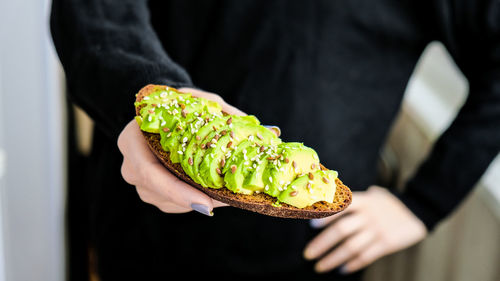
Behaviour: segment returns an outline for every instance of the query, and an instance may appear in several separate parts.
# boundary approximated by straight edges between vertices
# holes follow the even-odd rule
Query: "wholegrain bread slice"
[[[337,186],[333,203],[321,201],[304,208],[299,208],[283,203],[276,204],[276,199],[264,193],[249,195],[235,193],[224,187],[218,189],[206,188],[193,181],[184,171],[182,167],[179,163],[172,163],[168,152],[163,149],[160,142],[160,135],[142,131],[147,143],[151,150],[163,165],[171,172],[179,178],[205,193],[212,198],[231,206],[270,216],[285,218],[307,219],[327,217],[340,212],[346,209],[352,201],[352,193],[348,187],[344,185],[340,179],[334,179]],[[158,90],[165,89],[165,85],[147,85],[139,91],[136,97],[136,101],[140,101],[146,96]],[[140,116],[140,107],[136,107],[136,115]],[[322,170],[327,169],[321,165]]]

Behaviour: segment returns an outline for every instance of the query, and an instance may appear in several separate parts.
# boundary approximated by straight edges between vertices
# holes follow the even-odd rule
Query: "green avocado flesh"
[[[275,198],[277,206],[282,202],[302,209],[320,201],[332,203],[336,188],[335,181],[338,172],[331,170],[321,170],[318,155],[313,149],[297,142],[284,142],[270,130],[261,125],[258,119],[253,115],[241,116],[224,114],[221,107],[218,103],[202,98],[194,97],[187,93],[181,93],[171,87],[159,88],[134,104],[141,107],[139,116],[135,118],[141,129],[146,132],[160,134],[162,148],[169,153],[171,162],[180,164],[185,172],[192,180],[206,188],[220,188],[225,187],[235,193],[250,194],[263,192]]]

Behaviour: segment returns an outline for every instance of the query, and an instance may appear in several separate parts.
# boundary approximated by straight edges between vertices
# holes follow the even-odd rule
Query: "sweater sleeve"
[[[191,79],[184,69],[170,59],[150,23],[149,7],[146,0],[53,0],[50,21],[52,38],[66,75],[67,89],[69,100],[84,109],[95,122],[96,126],[115,140],[123,128],[134,117],[134,107],[135,93],[143,86],[150,83],[165,84],[175,87],[192,86]]]
[[[469,95],[454,121],[437,141],[430,155],[419,168],[413,178],[409,180],[403,192],[396,194],[424,223],[430,231],[460,203],[472,189],[500,150],[500,1],[457,1],[441,0],[436,2],[437,9],[436,23],[438,27],[436,36],[445,45],[457,64],[469,81]]]

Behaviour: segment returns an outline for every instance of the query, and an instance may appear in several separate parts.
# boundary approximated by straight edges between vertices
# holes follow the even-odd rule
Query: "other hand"
[[[365,267],[381,257],[409,247],[424,239],[428,233],[424,224],[398,199],[387,190],[377,186],[373,186],[364,192],[353,192],[353,203],[342,213],[327,218],[310,221],[314,227],[324,227],[324,230],[308,243],[304,251],[304,258],[311,260],[317,260],[315,270],[320,273],[329,271],[340,266],[340,272],[345,274],[356,271]]]

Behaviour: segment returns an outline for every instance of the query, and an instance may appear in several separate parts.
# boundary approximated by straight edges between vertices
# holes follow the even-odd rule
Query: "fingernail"
[[[344,265],[342,266],[340,266],[338,270],[339,273],[343,275],[345,275],[349,273],[349,272],[346,266]]]
[[[202,204],[198,204],[194,203],[192,205],[191,203],[191,208],[196,211],[202,214],[209,216],[213,216],[214,214],[212,210],[210,210],[208,206]]]
[[[311,227],[315,228],[319,228],[323,227],[324,223],[323,224],[323,220],[319,219],[311,219],[309,223]]]
[[[262,125],[265,127],[268,129],[269,129],[275,132],[275,134],[279,137],[281,135],[281,131],[279,127],[278,126],[270,125]]]

